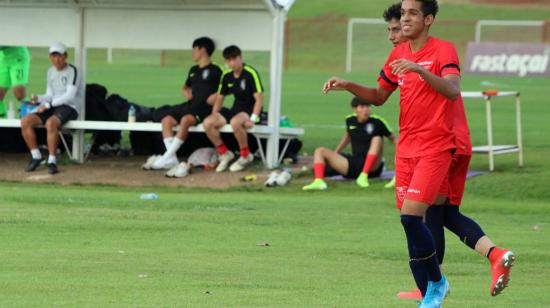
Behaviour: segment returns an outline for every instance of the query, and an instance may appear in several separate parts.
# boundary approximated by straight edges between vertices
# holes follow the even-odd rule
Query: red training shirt
[[[463,101],[461,96],[453,103],[454,107],[453,114],[453,132],[455,135],[456,155],[472,155],[472,146],[469,129],[464,107]]]
[[[380,86],[391,91],[399,87],[400,91],[399,139],[397,149],[396,157],[409,158],[424,156],[455,148],[455,140],[453,130],[455,105],[461,100],[452,101],[438,92],[417,73],[409,72],[396,76],[389,65],[392,61],[403,58],[416,63],[438,76],[442,77],[448,74],[460,74],[459,62],[456,50],[452,43],[435,38],[430,36],[427,42],[423,48],[414,54],[410,49],[408,41],[398,45],[393,49],[386,63],[380,73],[378,80]]]

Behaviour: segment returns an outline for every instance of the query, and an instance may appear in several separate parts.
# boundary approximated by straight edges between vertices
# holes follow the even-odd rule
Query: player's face
[[[371,109],[369,105],[358,105],[355,110],[355,112],[357,115],[359,120],[362,121],[367,120],[370,115],[371,111]]]
[[[206,52],[204,48],[197,47],[193,47],[192,52],[192,59],[194,62],[198,62],[203,56]]]
[[[240,70],[242,67],[242,58],[241,56],[237,56],[237,57],[226,59],[225,60],[226,65],[232,70],[235,71]]]
[[[59,70],[63,69],[66,65],[67,54],[64,54],[54,53],[49,56],[51,62],[54,67]]]
[[[388,26],[388,38],[392,43],[395,46],[405,40],[402,35],[400,20],[394,18],[389,21]]]
[[[402,2],[401,13],[401,20],[400,20],[402,31],[402,35],[407,39],[415,39],[419,37],[424,31],[427,31],[428,27],[432,24],[433,20],[433,15],[424,16],[421,9],[422,7],[422,3],[418,1],[414,0],[405,0]]]

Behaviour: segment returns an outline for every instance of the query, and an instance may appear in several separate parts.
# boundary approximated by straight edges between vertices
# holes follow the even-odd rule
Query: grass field
[[[158,306],[179,307],[412,307],[415,303],[396,299],[396,292],[414,287],[408,270],[404,236],[391,191],[384,190],[381,182],[373,183],[367,191],[345,182],[331,183],[329,191],[322,193],[302,193],[299,188],[306,178],[300,178],[285,189],[266,189],[256,186],[226,190],[172,189],[155,186],[134,189],[110,186],[74,186],[40,185],[0,182],[0,233],[2,237],[0,280],[1,307],[67,306],[72,307]],[[499,297],[491,298],[488,293],[490,277],[488,262],[463,245],[451,234],[447,235],[447,251],[444,269],[451,283],[452,291],[445,307],[549,307],[550,243],[550,172],[548,78],[503,78],[464,76],[462,90],[480,90],[490,85],[501,90],[517,90],[522,92],[525,156],[525,168],[517,168],[515,155],[497,156],[495,172],[468,181],[463,212],[477,220],[496,243],[513,249],[518,256],[510,287]],[[343,58],[335,60],[336,66],[323,65],[339,47],[329,42],[297,47],[298,61],[312,59],[308,67],[292,66],[284,74],[283,111],[295,125],[305,127],[304,151],[311,154],[316,145],[335,146],[343,131],[343,119],[349,112],[349,95],[339,92],[324,97],[320,91],[323,82],[333,74],[374,84],[379,65],[346,75],[343,71]],[[106,64],[105,50],[90,50],[87,82],[99,82],[135,102],[152,106],[181,102],[180,88],[190,62],[188,52],[171,51],[167,53],[167,66],[159,67],[159,51],[115,51],[114,64]],[[347,0],[348,6],[338,5],[341,1],[298,1],[290,17],[313,17],[326,15],[376,17],[390,1]],[[498,8],[444,4],[441,19],[511,18],[544,19],[549,11],[542,9]],[[512,99],[501,99],[494,103],[495,141],[506,144],[515,141]],[[486,136],[484,106],[483,102],[465,101],[474,144],[484,144]],[[29,93],[43,92],[48,64],[44,49],[34,49]],[[397,126],[397,94],[375,111]],[[248,54],[246,61],[259,69],[267,86],[268,56],[264,53]],[[488,167],[485,156],[474,156],[472,169],[483,170]],[[150,190],[160,194],[159,200],[141,201],[139,195]],[[394,149],[389,145],[386,155],[390,166]]]

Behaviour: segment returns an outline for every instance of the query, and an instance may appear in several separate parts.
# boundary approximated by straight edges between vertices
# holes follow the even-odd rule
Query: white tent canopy
[[[277,163],[281,93],[284,22],[286,15],[294,0],[105,0],[0,0],[0,19],[3,23],[0,39],[1,45],[38,46],[50,46],[53,42],[60,41],[75,49],[75,64],[86,73],[86,48],[181,49],[190,49],[194,39],[201,36],[208,36],[214,39],[219,47],[237,43],[243,50],[269,51],[271,56],[270,67],[270,83],[269,126],[273,127],[275,132],[268,142],[267,157],[268,167],[275,167]],[[77,138],[76,147],[83,147],[83,138]]]

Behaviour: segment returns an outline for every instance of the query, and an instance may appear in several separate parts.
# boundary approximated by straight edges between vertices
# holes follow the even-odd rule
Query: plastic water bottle
[[[128,122],[131,123],[135,123],[136,121],[136,110],[134,106],[132,105],[130,105],[128,112]]]
[[[144,193],[140,195],[140,199],[143,200],[155,200],[159,198],[159,196],[155,193]]]
[[[9,102],[9,106],[7,114],[7,118],[10,119],[15,119],[15,112],[13,104],[13,101],[10,100]]]

